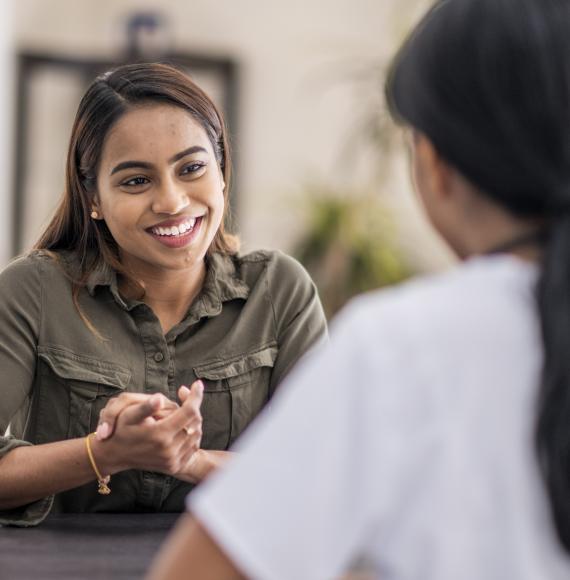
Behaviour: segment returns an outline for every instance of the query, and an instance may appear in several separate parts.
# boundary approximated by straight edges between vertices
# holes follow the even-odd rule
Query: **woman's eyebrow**
[[[134,168],[151,169],[153,165],[147,162],[139,161],[132,160],[134,161],[128,161],[122,162],[115,166],[110,173],[111,176],[118,172],[127,169]]]
[[[176,154],[168,160],[170,164],[174,163],[187,155],[198,152],[202,152],[207,153],[207,151],[204,147],[200,146],[192,146]]]
[[[127,169],[137,168],[148,169],[152,169],[153,164],[144,161],[130,160],[129,161],[121,162],[113,168],[110,174],[111,176],[120,171]],[[207,153],[207,151],[204,147],[198,146],[192,146],[176,154],[168,160],[169,165],[192,153],[201,152]]]

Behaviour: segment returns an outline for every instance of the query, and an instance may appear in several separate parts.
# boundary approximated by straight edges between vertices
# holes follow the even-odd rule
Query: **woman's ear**
[[[434,145],[429,138],[422,133],[414,131],[413,136],[414,162],[414,176],[416,185],[422,196],[427,195],[434,198],[445,199],[450,195],[452,190],[453,170],[444,158],[439,153]]]

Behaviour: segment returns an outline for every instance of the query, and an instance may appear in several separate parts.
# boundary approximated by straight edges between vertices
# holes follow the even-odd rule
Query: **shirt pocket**
[[[232,445],[237,438],[257,415],[268,401],[271,375],[278,350],[275,343],[260,349],[229,359],[207,363],[193,367],[196,377],[202,379],[205,386],[202,407],[203,431],[202,448],[207,449],[226,449]]]
[[[41,383],[39,401],[38,417],[40,422],[38,435],[39,443],[43,439],[75,438],[84,436],[95,430],[100,412],[111,398],[118,395],[127,388],[131,377],[130,370],[113,362],[103,361],[90,356],[77,354],[66,349],[51,347],[39,347],[38,354],[40,361]],[[54,430],[59,436],[54,437]]]

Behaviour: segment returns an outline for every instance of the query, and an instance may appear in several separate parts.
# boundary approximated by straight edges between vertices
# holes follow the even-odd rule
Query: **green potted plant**
[[[388,210],[378,197],[370,194],[349,195],[314,187],[306,194],[305,215],[307,226],[304,234],[298,242],[294,253],[307,269],[317,285],[327,316],[331,317],[354,295],[373,289],[400,282],[412,273],[395,243],[395,226]]]

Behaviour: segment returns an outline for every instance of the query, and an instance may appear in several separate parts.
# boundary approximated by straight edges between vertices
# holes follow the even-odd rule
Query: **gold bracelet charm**
[[[102,495],[108,495],[111,493],[111,489],[109,488],[108,483],[110,482],[111,476],[107,476],[103,477],[98,468],[95,462],[90,443],[90,438],[92,435],[96,435],[96,433],[89,434],[85,438],[85,442],[88,455],[91,465],[97,477],[98,483],[98,493]]]

